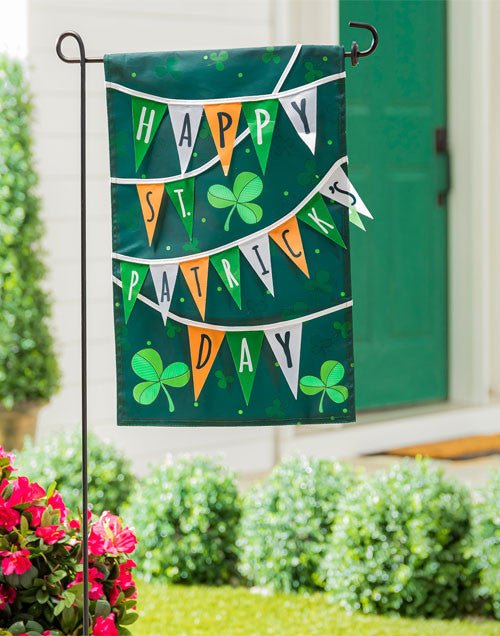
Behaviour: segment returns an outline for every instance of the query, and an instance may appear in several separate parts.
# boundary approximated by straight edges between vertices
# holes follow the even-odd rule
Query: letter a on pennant
[[[127,323],[145,279],[149,268],[147,264],[133,263],[121,260],[120,264],[124,312],[125,318],[125,323]]]
[[[312,152],[315,155],[316,135],[317,92],[316,86],[300,93],[281,97],[280,102],[299,136]]]
[[[195,400],[197,400],[204,385],[225,335],[225,331],[213,330],[192,326],[188,326],[188,331],[194,390],[194,394]]]
[[[278,105],[278,100],[265,100],[258,102],[247,102],[243,103],[243,111],[246,118],[258,159],[263,173],[265,173],[275,124]]]
[[[205,314],[207,294],[208,271],[209,263],[209,256],[197,259],[191,260],[180,263],[180,268],[199,311],[204,320]]]
[[[253,386],[261,349],[264,334],[260,331],[249,331],[247,332],[227,332],[226,336],[238,376],[246,404],[249,404],[251,394]]]
[[[161,314],[165,325],[166,323],[176,281],[178,270],[178,263],[172,263],[168,264],[150,264],[150,270],[153,280]]]
[[[341,235],[336,226],[328,208],[321,194],[317,193],[297,214],[297,217],[314,229],[342,247],[347,248]]]
[[[158,218],[164,191],[163,184],[137,184],[137,188],[143,216],[148,238],[149,245],[151,246]]]
[[[241,103],[214,104],[208,104],[204,106],[205,112],[214,141],[221,163],[224,174],[228,174],[236,136],[241,109]]]
[[[135,161],[136,171],[138,170],[152,142],[167,109],[167,105],[142,98],[132,96],[132,114],[134,145]]]
[[[266,338],[284,375],[287,382],[295,398],[297,399],[298,380],[300,363],[301,342],[302,330],[302,323],[296,323],[287,328],[282,327],[278,328],[269,329],[265,331]]]
[[[203,112],[203,106],[198,104],[190,105],[171,104],[169,107],[169,113],[178,152],[181,174],[185,173],[192,155],[200,124],[201,119]]]
[[[309,273],[297,220],[294,215],[284,223],[269,232],[269,235],[275,242],[305,275],[309,278]]]

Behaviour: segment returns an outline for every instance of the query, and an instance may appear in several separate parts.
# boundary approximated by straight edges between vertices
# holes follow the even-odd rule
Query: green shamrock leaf
[[[187,252],[188,253],[196,253],[198,250],[199,244],[199,240],[197,237],[193,237],[193,239],[189,242],[184,243],[182,246],[183,251]]]
[[[165,63],[154,68],[156,76],[161,78],[169,76],[173,79],[179,78],[183,73],[178,69],[176,67],[180,61],[175,57],[171,56],[171,57],[166,58]]]
[[[323,402],[326,394],[333,402],[339,404],[345,402],[348,397],[348,388],[338,384],[344,376],[345,371],[344,367],[340,362],[332,360],[327,360],[322,365],[320,369],[320,378],[313,376],[305,376],[300,379],[299,385],[302,392],[306,395],[316,395],[321,392],[319,407],[319,412],[323,414]]]
[[[253,224],[257,223],[261,220],[263,213],[261,206],[251,202],[261,194],[263,189],[263,183],[261,178],[257,174],[250,172],[242,172],[235,177],[232,191],[226,186],[219,184],[215,184],[210,187],[207,194],[208,201],[215,208],[222,209],[231,207],[224,225],[224,230],[229,232],[229,226],[231,218],[236,209],[242,221],[248,224]]]
[[[343,338],[348,338],[351,333],[352,329],[352,323],[348,321],[343,322],[337,321],[333,322],[334,329],[338,330]]]
[[[220,51],[218,52],[214,52],[210,53],[210,59],[215,63],[215,67],[217,71],[223,71],[225,67],[224,62],[226,62],[229,56],[227,51]]]
[[[276,53],[276,49],[273,47],[267,47],[265,52],[262,56],[262,61],[267,64],[268,63],[272,62],[276,64],[280,63],[280,56]]]
[[[330,283],[330,273],[326,270],[321,270],[316,273],[316,278],[308,279],[305,284],[306,289],[312,292],[318,292],[326,294],[332,292],[332,287]]]
[[[323,77],[323,73],[320,69],[315,69],[313,62],[305,62],[304,66],[306,70],[305,75],[305,80],[308,82],[312,82]]]
[[[177,324],[172,322],[173,321],[168,321],[167,324],[166,329],[166,333],[167,337],[172,338],[174,338],[176,334],[180,332],[181,330],[180,325]]]
[[[270,406],[266,407],[265,412],[269,418],[278,419],[285,417],[285,412],[279,399],[275,399]]]
[[[151,405],[157,398],[161,389],[163,390],[167,398],[169,406],[169,412],[173,412],[175,409],[173,401],[169,392],[166,387],[177,388],[185,386],[188,382],[190,378],[190,372],[188,366],[182,362],[174,362],[168,365],[164,369],[162,360],[158,352],[150,348],[140,350],[132,358],[131,364],[133,371],[144,381],[137,384],[133,390],[133,397],[140,405]]]
[[[234,378],[232,375],[226,374],[221,370],[217,370],[215,373],[215,377],[219,378],[217,383],[218,387],[222,389],[226,389],[234,382]]]

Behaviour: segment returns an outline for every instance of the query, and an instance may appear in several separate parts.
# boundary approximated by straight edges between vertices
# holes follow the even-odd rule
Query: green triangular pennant
[[[211,256],[210,260],[238,307],[241,309],[241,292],[240,269],[240,252],[238,246],[236,246]]]
[[[359,214],[355,208],[350,207],[349,210],[349,221],[356,226],[360,228],[364,231],[366,231],[366,229],[361,219]]]
[[[138,97],[132,96],[132,111],[133,129],[135,160],[136,172],[138,170],[152,142],[167,108],[167,105]]]
[[[125,323],[127,323],[145,279],[148,272],[149,266],[145,264],[126,262],[128,261],[120,261],[123,301],[125,319]]]
[[[195,179],[192,177],[178,180],[164,184],[169,197],[178,213],[191,242],[192,238],[194,215],[194,185]]]
[[[226,336],[246,403],[248,406],[254,381],[264,335],[262,331],[232,332],[227,331]]]
[[[321,194],[317,193],[313,197],[297,214],[298,218],[305,223],[342,247],[347,248],[336,226],[328,208]]]
[[[244,102],[242,105],[243,111],[246,118],[258,159],[263,173],[265,173],[268,158],[275,124],[279,101],[272,99],[255,102]]]

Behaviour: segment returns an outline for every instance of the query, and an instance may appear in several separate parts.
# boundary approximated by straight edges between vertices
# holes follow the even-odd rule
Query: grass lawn
[[[141,617],[131,630],[135,636],[320,636],[500,636],[500,623],[463,621],[415,620],[357,615],[351,616],[327,602],[324,596],[318,594],[310,597],[280,594],[269,596],[257,595],[244,588],[223,588],[169,586],[141,583],[139,587],[139,612]]]

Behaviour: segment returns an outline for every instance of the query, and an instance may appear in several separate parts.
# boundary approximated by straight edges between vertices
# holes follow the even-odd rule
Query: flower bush
[[[37,444],[30,439],[26,440],[24,449],[18,453],[18,460],[26,475],[46,486],[55,481],[68,507],[75,511],[81,509],[81,435],[72,432],[52,436]],[[88,488],[89,502],[93,511],[98,514],[105,510],[111,510],[116,513],[121,513],[134,487],[135,479],[131,469],[131,462],[112,445],[103,441],[94,434],[89,434],[88,441],[89,482]]]
[[[219,584],[230,581],[236,574],[237,553],[236,548],[237,529],[240,517],[240,504],[234,475],[214,460],[204,457],[185,457],[163,465],[155,466],[149,476],[139,484],[134,500],[142,503],[136,503],[129,513],[139,539],[137,556],[141,572],[147,580],[158,579],[178,583],[198,583]]]
[[[405,462],[365,479],[347,496],[339,502],[337,519],[324,563],[327,588],[338,603],[348,610],[360,610],[365,613],[397,613],[402,615],[448,617],[461,613],[463,605],[463,597],[468,587],[467,576],[468,569],[467,542],[470,529],[471,503],[467,489],[445,477],[441,468],[424,460],[414,463]]]
[[[14,635],[43,636],[79,636],[83,634],[82,579],[82,540],[79,520],[71,517],[63,499],[52,484],[47,490],[24,476],[17,476],[13,464],[13,455],[0,448],[0,624]],[[125,626],[135,622],[136,587],[131,573],[136,564],[129,558],[136,545],[135,534],[110,512],[103,512],[99,518],[89,513],[90,530],[89,539],[89,551],[90,607],[92,623],[92,633],[96,636],[125,636],[131,633]]]
[[[297,457],[286,460],[276,467],[266,480],[252,489],[245,498],[239,545],[241,549],[240,571],[253,584],[281,591],[293,591],[322,588],[323,584],[318,572],[324,553],[326,541],[333,525],[338,501],[342,494],[350,489],[354,480],[353,472],[346,466],[334,461]]]

